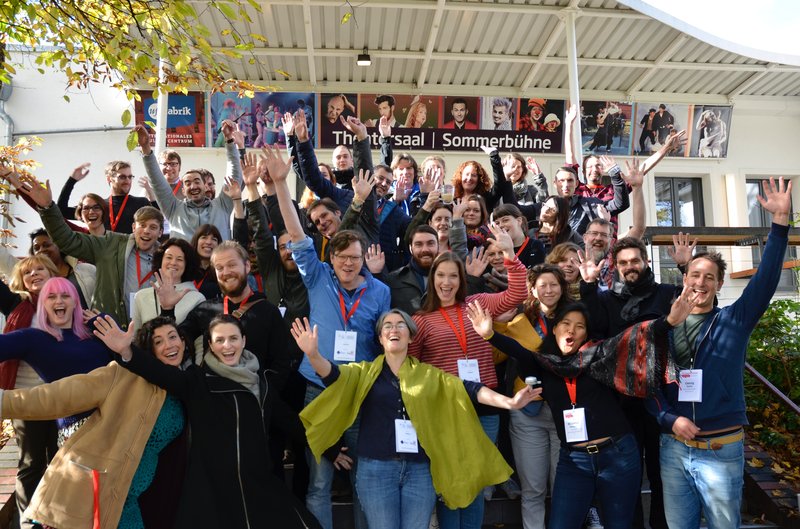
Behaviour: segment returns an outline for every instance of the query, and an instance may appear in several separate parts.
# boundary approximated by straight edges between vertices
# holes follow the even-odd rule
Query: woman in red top
[[[464,265],[458,257],[450,251],[438,256],[430,270],[425,306],[412,317],[418,326],[418,333],[409,345],[409,354],[465,380],[479,381],[493,390],[498,384],[493,362],[491,348],[471,327],[467,319],[465,308],[468,301],[478,300],[496,314],[507,312],[525,300],[527,296],[526,279],[526,270],[515,255],[511,238],[507,233],[494,224],[489,227],[503,251],[508,275],[508,289],[499,293],[483,293],[467,297]],[[483,498],[480,494],[468,508],[455,510],[448,509],[441,503],[436,505],[441,529],[480,529],[484,510]],[[499,417],[479,408],[481,423],[489,438],[494,442],[499,428]]]

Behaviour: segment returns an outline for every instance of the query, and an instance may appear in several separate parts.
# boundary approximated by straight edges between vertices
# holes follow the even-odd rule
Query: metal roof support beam
[[[578,68],[575,21],[579,10],[573,7],[568,7],[563,10],[559,16],[563,19],[566,32],[566,47],[568,63],[567,63],[569,87],[569,100],[570,105],[575,105],[580,109],[580,82],[578,72]],[[582,164],[582,150],[581,131],[579,126],[573,127],[571,140],[574,146],[574,155],[578,164]]]
[[[317,84],[315,58],[311,16],[311,5],[309,0],[303,0],[302,9],[303,7],[304,28],[306,45],[306,51],[308,63],[309,77],[309,81],[313,87]]]
[[[765,76],[773,71],[776,66],[774,63],[770,63],[765,70],[754,74],[749,77],[732,90],[728,95],[731,104],[735,98],[740,95],[746,90]]]
[[[656,73],[657,69],[673,56],[678,50],[688,39],[688,35],[682,33],[668,45],[666,49],[656,58],[651,67],[636,79],[626,91],[631,94],[639,90],[642,85],[654,74]]]
[[[437,0],[437,7],[433,19],[431,29],[428,35],[428,39],[426,45],[424,58],[417,77],[416,87],[421,90],[426,82],[427,75],[432,58],[433,52],[438,35],[441,21],[444,11],[446,0]]]

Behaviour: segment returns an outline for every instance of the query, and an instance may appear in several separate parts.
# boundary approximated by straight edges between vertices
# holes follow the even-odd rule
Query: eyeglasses
[[[94,204],[96,205],[85,205],[80,207],[81,212],[82,211],[89,212],[101,212],[103,208],[99,205]]]
[[[593,231],[588,231],[584,233],[591,237],[599,237],[605,239],[611,238],[609,234],[605,232]]]
[[[334,254],[334,258],[335,258],[344,263],[352,263],[354,264],[359,262],[363,257],[362,255],[354,256],[350,255]]]
[[[172,161],[167,161],[161,163],[162,166],[177,167],[181,166],[180,162]]]
[[[403,322],[399,322],[395,324],[389,323],[391,322],[386,322],[381,326],[381,330],[388,332],[393,330],[402,331],[408,329],[408,325]]]

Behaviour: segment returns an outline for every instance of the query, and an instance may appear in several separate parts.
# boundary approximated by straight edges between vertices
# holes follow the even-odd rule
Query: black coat
[[[261,395],[259,399],[244,386],[214,373],[207,367],[191,366],[185,371],[163,364],[146,352],[135,349],[131,362],[120,362],[124,366],[181,399],[185,406],[191,431],[191,443],[187,475],[181,495],[176,528],[217,529],[221,527],[240,529],[272,527],[289,528],[320,527],[315,519],[272,472],[267,441],[273,397],[263,367],[259,372]],[[304,436],[301,428],[295,435]]]

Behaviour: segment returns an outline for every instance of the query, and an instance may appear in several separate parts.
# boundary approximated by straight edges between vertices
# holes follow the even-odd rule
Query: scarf
[[[257,399],[260,399],[260,392],[258,371],[260,366],[257,357],[252,353],[247,350],[243,350],[237,366],[229,366],[223,363],[210,351],[206,352],[204,356],[204,361],[213,372],[222,377],[233,381],[240,384],[254,394]]]
[[[495,446],[484,433],[474,408],[461,380],[409,356],[401,366],[398,375],[403,403],[417,434],[419,442],[430,459],[430,470],[434,487],[449,509],[467,507],[485,486],[504,482],[512,472]],[[355,420],[366,396],[383,368],[384,358],[382,354],[373,361],[340,365],[340,377],[301,412],[300,417],[304,424],[310,449],[318,461],[325,450],[337,442],[343,433]]]
[[[13,331],[30,327],[36,311],[36,298],[31,296],[31,299],[22,299],[19,303],[9,314],[3,332],[8,333]],[[19,364],[19,360],[15,359],[0,362],[0,388],[5,389],[14,389]]]
[[[602,341],[584,344],[578,352],[570,355],[563,355],[551,350],[556,349],[554,339],[544,343],[551,347],[542,347],[535,357],[542,367],[561,377],[570,378],[585,374],[625,395],[642,398],[654,396],[662,383],[676,378],[677,368],[669,352],[668,326],[663,317],[656,320],[651,320],[634,325],[616,336]]]
[[[640,303],[654,294],[655,279],[651,268],[647,266],[634,283],[625,282],[619,275],[618,271],[614,272],[610,290],[619,298],[626,301],[620,313],[621,317],[627,322],[632,322],[636,320],[640,312]]]

